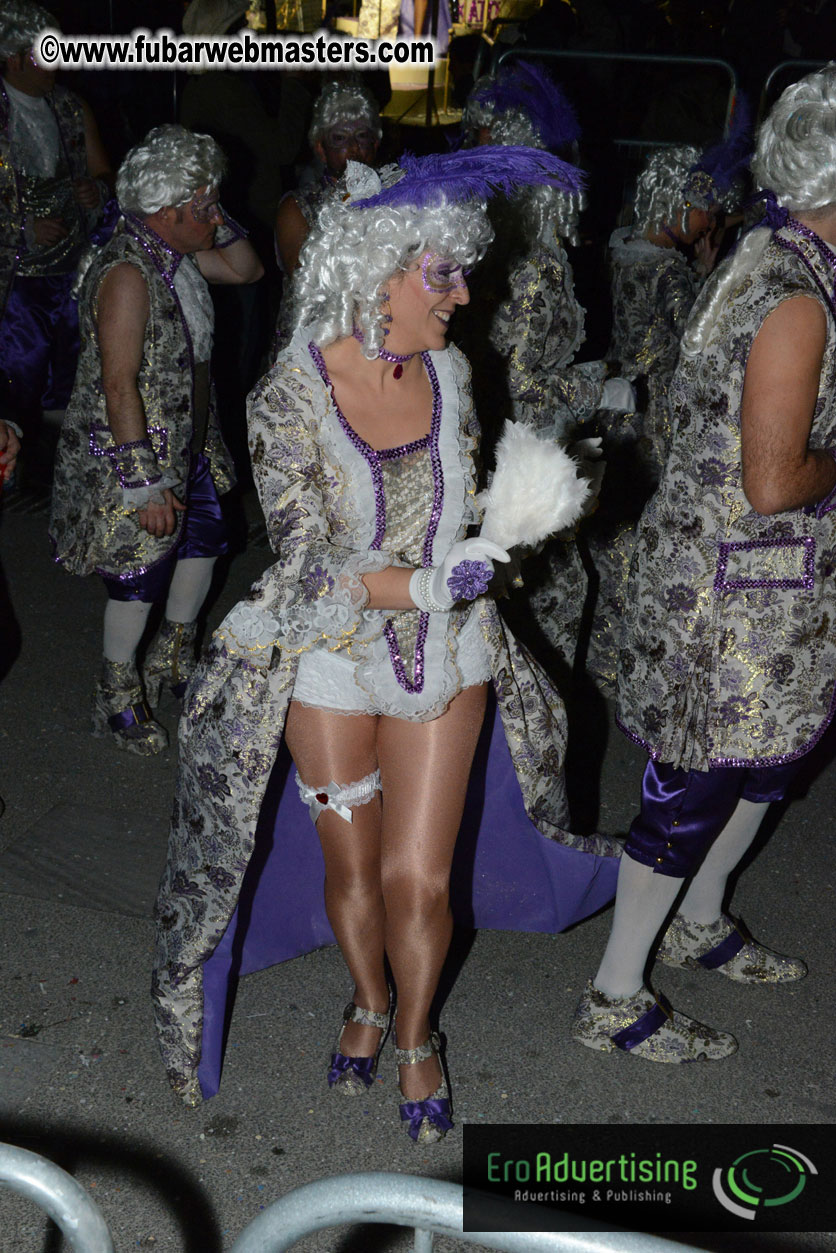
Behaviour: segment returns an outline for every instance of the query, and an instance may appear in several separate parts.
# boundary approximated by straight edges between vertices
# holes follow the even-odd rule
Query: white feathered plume
[[[578,476],[578,465],[555,441],[539,437],[527,424],[506,421],[496,452],[497,466],[490,486],[476,498],[484,514],[481,535],[507,549],[520,545],[530,547],[542,542],[545,538],[574,524],[582,514],[591,490],[587,479]]]

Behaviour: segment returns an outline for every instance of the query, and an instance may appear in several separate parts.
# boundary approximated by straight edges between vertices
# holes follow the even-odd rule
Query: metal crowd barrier
[[[607,1228],[584,1232],[562,1231],[511,1231],[463,1232],[463,1186],[424,1177],[383,1172],[337,1175],[292,1190],[259,1214],[236,1240],[229,1253],[284,1253],[309,1234],[342,1225],[388,1224],[414,1229],[413,1253],[431,1253],[435,1234],[463,1243],[513,1253],[700,1253],[697,1249],[656,1236]],[[101,1212],[79,1183],[61,1168],[34,1152],[0,1143],[0,1184],[35,1202],[58,1225],[74,1253],[114,1253],[111,1237]],[[485,1215],[518,1218],[520,1211],[500,1198],[479,1195]],[[571,1224],[573,1216],[566,1214],[563,1221]]]
[[[107,1226],[99,1209],[76,1180],[61,1168],[36,1153],[7,1144],[0,1144],[0,1184],[36,1203],[59,1227],[74,1253],[113,1253],[113,1245]]]
[[[295,1189],[269,1206],[252,1221],[232,1246],[230,1253],[282,1253],[312,1233],[343,1224],[393,1224],[414,1229],[413,1253],[431,1253],[435,1234],[507,1253],[699,1253],[695,1248],[648,1234],[607,1230],[588,1232],[463,1232],[463,1186],[417,1176],[381,1172],[352,1174],[330,1177]],[[496,1212],[497,1198],[487,1197],[487,1204]]]
[[[810,72],[823,68],[828,62],[824,60],[792,59],[783,61],[774,66],[767,78],[761,93],[760,116],[764,116],[780,93],[774,90],[774,84],[786,71],[790,71],[790,81],[794,81]],[[789,84],[785,82],[784,87]]]
[[[615,65],[634,63],[668,67],[689,66],[702,69],[714,68],[722,71],[729,81],[724,130],[728,131],[738,89],[737,74],[732,64],[720,58],[619,52],[599,52],[543,48],[521,44],[509,47],[498,56],[495,66],[496,70],[505,62],[515,58]],[[658,141],[624,137],[612,139],[617,146],[657,147],[666,145]]]

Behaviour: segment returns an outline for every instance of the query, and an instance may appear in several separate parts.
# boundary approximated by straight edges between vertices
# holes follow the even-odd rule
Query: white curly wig
[[[153,128],[142,142],[129,151],[119,169],[116,185],[117,198],[121,209],[139,216],[151,215],[166,206],[179,206],[188,202],[199,188],[216,189],[226,170],[225,158],[218,144],[211,136],[195,133],[175,123]]]
[[[650,154],[637,181],[634,202],[633,234],[655,234],[665,226],[674,226],[679,212],[683,212],[682,228],[687,232],[687,216],[685,185],[692,167],[697,163],[700,154],[696,148],[691,146],[659,148]]]
[[[375,206],[357,209],[337,196],[323,204],[317,222],[303,246],[295,282],[296,327],[309,327],[313,338],[322,347],[357,330],[362,337],[364,355],[373,360],[384,343],[384,309],[388,283],[428,251],[436,252],[469,269],[483,256],[492,236],[484,202],[449,203],[444,199],[431,207],[417,209],[410,206]]]
[[[310,147],[322,140],[327,131],[340,122],[352,120],[365,121],[379,141],[382,133],[378,104],[371,92],[362,83],[333,81],[325,84],[314,103],[308,137]]]
[[[58,24],[54,16],[45,9],[29,0],[4,0],[0,5],[0,61],[27,51],[32,47],[39,33],[46,27],[58,29]]]
[[[567,193],[545,184],[523,188],[513,199],[520,212],[520,228],[533,248],[540,239],[549,242],[555,231],[563,240],[575,245],[579,244],[578,227],[580,214],[587,205],[585,192]],[[491,143],[499,146],[518,145],[546,150],[547,147],[524,108],[513,108],[498,113],[490,101],[477,98],[483,87],[494,80],[490,74],[477,80],[466,102],[462,117],[462,128],[467,136],[466,144],[472,144],[474,134],[485,127],[489,132]]]
[[[836,62],[831,62],[828,66],[802,79],[785,90],[761,126],[752,170],[757,186],[773,190],[779,203],[793,212],[810,212],[836,203]]]
[[[786,89],[760,127],[755,156],[750,166],[757,186],[774,192],[779,204],[790,211],[815,216],[817,211],[836,207],[836,63],[832,62],[823,69],[807,76]],[[757,265],[772,237],[772,230],[765,224],[749,231],[735,251],[723,264],[697,304],[682,341],[682,350],[691,356],[700,354],[708,342],[727,297]]]

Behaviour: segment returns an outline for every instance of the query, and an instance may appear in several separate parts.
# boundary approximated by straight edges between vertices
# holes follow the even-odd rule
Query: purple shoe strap
[[[737,955],[747,942],[746,938],[736,925],[727,937],[706,953],[696,959],[705,969],[716,969],[723,965]]]
[[[417,1141],[422,1122],[427,1119],[439,1130],[443,1132],[449,1131],[453,1126],[450,1116],[450,1103],[449,1098],[429,1098],[419,1101],[405,1101],[400,1103],[399,1107],[401,1121],[409,1122],[408,1133],[413,1140]]]
[[[113,731],[120,731],[152,720],[152,712],[145,700],[127,707],[118,713],[108,717],[108,723]]]
[[[628,1051],[643,1042],[656,1032],[664,1023],[672,1018],[672,1007],[664,996],[658,995],[654,1005],[627,1027],[611,1036],[612,1042],[620,1049]]]

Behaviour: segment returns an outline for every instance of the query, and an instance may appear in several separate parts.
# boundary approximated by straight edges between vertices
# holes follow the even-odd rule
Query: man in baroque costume
[[[37,65],[32,46],[41,29],[58,25],[49,12],[27,0],[4,0],[0,5],[0,324],[0,407],[16,419],[32,441],[40,433],[42,417],[58,426],[71,391],[78,353],[78,319],[73,284],[79,259],[112,191],[113,176],[91,110],[76,94],[55,84],[55,73]]]
[[[117,193],[122,214],[112,237],[95,255],[84,278],[80,299],[82,344],[77,376],[58,448],[50,532],[55,559],[73,574],[101,574],[107,589],[102,672],[93,695],[93,734],[110,735],[118,747],[145,756],[166,748],[167,734],[151,713],[164,685],[180,698],[193,667],[196,620],[208,592],[215,559],[227,549],[218,495],[232,486],[231,463],[220,436],[213,407],[209,373],[213,333],[212,304],[206,282],[252,283],[264,270],[240,228],[222,213],[217,190],[225,167],[221,150],[212,138],[170,124],[154,130],[128,154],[118,173]],[[165,604],[163,626],[146,656],[142,681],[136,668],[136,654],[153,604]]]
[[[819,741],[833,716],[836,646],[830,626],[836,612],[832,574],[836,544],[836,407],[836,64],[789,86],[760,129],[752,171],[767,206],[765,217],[707,283],[694,306],[671,385],[672,445],[658,488],[642,516],[632,568],[618,675],[618,720],[624,732],[648,751],[640,813],[631,826],[621,864],[612,932],[599,970],[584,992],[575,1019],[575,1039],[607,1053],[618,1047],[659,1063],[726,1058],[738,1048],[735,1038],[674,1011],[642,982],[647,958],[674,908],[656,955],[665,964],[713,971],[744,985],[782,984],[804,977],[805,965],[767,950],[724,910],[728,877],[751,847],[770,802],[782,799],[805,754]]]

